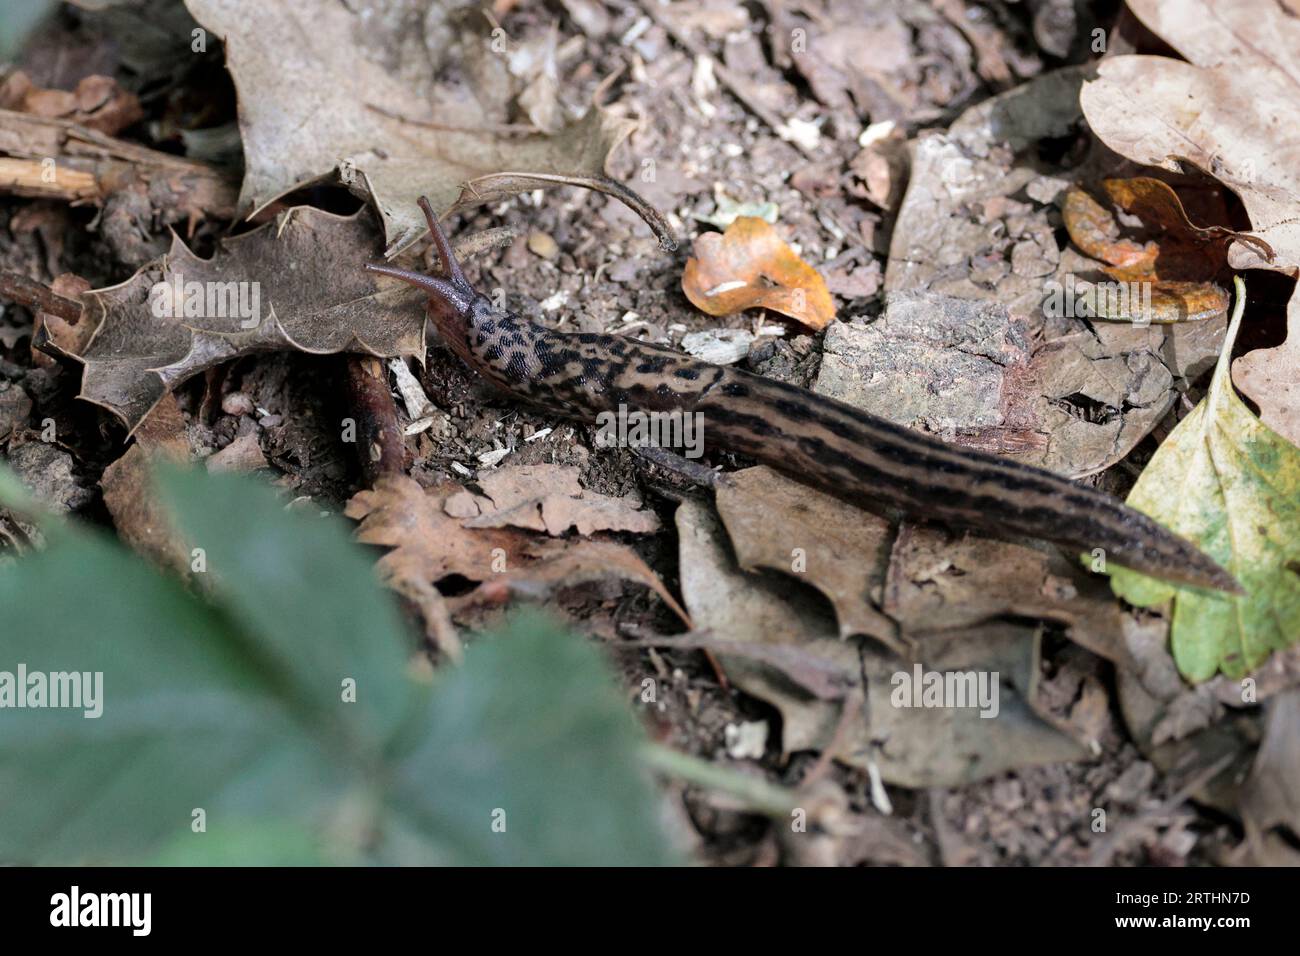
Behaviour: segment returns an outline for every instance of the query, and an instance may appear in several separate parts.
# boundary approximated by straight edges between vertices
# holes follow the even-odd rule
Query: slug
[[[426,198],[420,201],[445,275],[434,277],[382,264],[366,264],[366,270],[413,284],[429,294],[428,312],[444,341],[468,366],[510,394],[570,418],[587,420],[622,407],[647,412],[700,413],[706,440],[719,448],[749,456],[802,483],[868,509],[894,508],[909,516],[1000,536],[1026,535],[1085,552],[1102,549],[1108,561],[1172,582],[1240,593],[1237,581],[1197,547],[1111,496],[1043,470],[942,441],[873,416],[836,400],[736,369],[708,364],[671,350],[605,334],[557,332],[498,308],[467,282]]]

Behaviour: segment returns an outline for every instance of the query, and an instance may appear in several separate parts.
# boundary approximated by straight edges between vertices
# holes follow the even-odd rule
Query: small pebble
[[[559,256],[560,250],[554,239],[547,232],[533,231],[528,235],[527,246],[534,254],[549,261],[553,261]]]
[[[251,414],[254,410],[254,404],[251,398],[245,393],[237,391],[229,393],[222,398],[221,405],[222,411],[227,415],[239,416]]]

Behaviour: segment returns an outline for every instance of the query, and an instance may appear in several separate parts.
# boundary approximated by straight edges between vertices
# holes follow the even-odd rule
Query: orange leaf
[[[738,217],[724,234],[708,233],[695,240],[695,256],[687,261],[682,280],[683,291],[696,307],[711,315],[728,315],[750,308],[767,308],[792,318],[813,329],[821,329],[835,318],[835,309],[824,280],[813,268],[797,256],[766,221],[755,217]]]
[[[1177,193],[1165,182],[1146,177],[1106,180],[1101,184],[1114,207],[1140,220],[1139,237],[1124,238],[1116,214],[1081,188],[1071,187],[1065,198],[1063,220],[1074,244],[1087,255],[1104,263],[1103,270],[1115,281],[1142,288],[1148,298],[1141,317],[1160,323],[1196,320],[1227,313],[1228,291],[1214,280],[1225,273],[1227,244],[1234,239],[1258,244],[1264,254],[1272,253],[1261,241],[1221,226],[1197,226],[1191,222]],[[1136,319],[1138,315],[1114,314],[1099,304],[1093,314],[1103,318]]]

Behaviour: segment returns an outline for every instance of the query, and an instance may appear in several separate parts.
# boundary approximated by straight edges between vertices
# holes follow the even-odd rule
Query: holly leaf
[[[133,430],[170,389],[194,374],[237,357],[259,351],[290,349],[316,354],[355,351],[386,357],[424,355],[424,310],[410,307],[421,299],[420,292],[391,283],[380,284],[360,264],[381,254],[373,216],[365,209],[345,218],[309,207],[293,207],[254,231],[222,241],[212,259],[199,259],[175,236],[171,250],[119,285],[83,293],[83,320],[93,322],[96,330],[81,353],[68,356],[85,364],[80,397],[112,411]]]
[[[1232,389],[1229,356],[1245,310],[1244,284],[1237,278],[1235,308],[1209,393],[1177,426],[1149,462],[1127,502],[1193,542],[1235,576],[1245,592],[1239,595],[1168,584],[1124,568],[1110,567],[1112,590],[1133,605],[1150,606],[1172,602],[1171,640],[1173,657],[1184,676],[1195,682],[1207,680],[1220,670],[1234,679],[1257,667],[1273,651],[1288,647],[1300,638],[1300,450],[1255,417]]]

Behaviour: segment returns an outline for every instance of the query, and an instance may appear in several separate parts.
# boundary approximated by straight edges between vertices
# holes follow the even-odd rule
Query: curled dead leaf
[[[710,315],[728,315],[750,308],[767,308],[792,318],[813,329],[821,329],[835,318],[835,308],[825,282],[818,272],[800,258],[778,235],[770,224],[756,217],[738,217],[724,234],[706,233],[695,241],[694,256],[687,261],[682,280],[683,291],[694,305]]]
[[[1204,319],[1226,314],[1229,303],[1227,289],[1215,279],[1225,273],[1227,244],[1236,239],[1258,240],[1222,226],[1197,226],[1191,222],[1178,195],[1167,183],[1148,177],[1105,180],[1102,185],[1113,206],[1141,220],[1143,233],[1153,238],[1125,238],[1116,215],[1077,185],[1066,192],[1062,217],[1073,241],[1086,254],[1101,261],[1105,272],[1119,283],[1140,283],[1140,292],[1120,297],[1108,295],[1104,286],[1080,282],[1076,288],[1092,317],[1170,323]]]
[[[35,85],[24,71],[18,70],[8,76],[0,87],[0,108],[47,118],[64,119],[111,136],[141,119],[144,115],[138,96],[122,89],[112,77],[96,74],[82,78],[74,90],[44,89]]]

